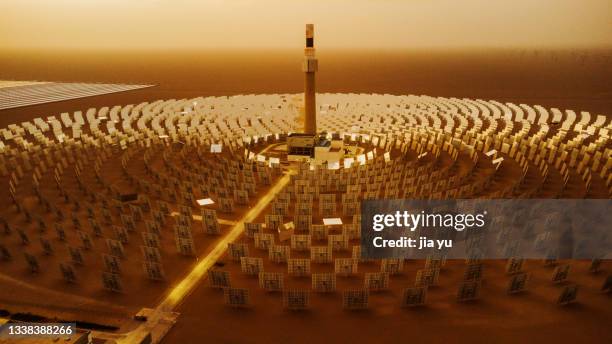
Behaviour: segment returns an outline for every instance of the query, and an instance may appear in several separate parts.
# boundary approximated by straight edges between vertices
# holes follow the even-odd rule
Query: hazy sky
[[[320,48],[338,47],[343,48],[500,47],[574,47],[612,46],[612,0],[306,0],[302,1],[292,0],[0,0],[0,47],[13,48],[155,48],[297,48],[303,46],[304,24],[310,22],[315,24],[315,43]]]

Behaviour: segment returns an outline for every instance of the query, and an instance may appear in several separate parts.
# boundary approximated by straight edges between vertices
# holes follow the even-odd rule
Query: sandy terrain
[[[371,342],[394,343],[411,341],[424,342],[611,342],[612,334],[608,328],[612,314],[612,297],[599,292],[602,282],[611,272],[610,262],[604,262],[602,272],[593,275],[587,271],[589,262],[573,261],[568,284],[575,283],[580,286],[577,304],[562,307],[554,303],[563,286],[550,282],[551,269],[539,261],[526,261],[525,270],[531,274],[529,291],[509,297],[505,292],[509,278],[504,271],[505,261],[486,261],[482,294],[479,301],[461,304],[454,301],[465,262],[451,261],[442,269],[439,286],[430,289],[426,306],[413,309],[400,309],[401,290],[413,285],[416,271],[424,266],[422,261],[407,261],[401,275],[390,277],[390,291],[371,293],[369,311],[343,311],[341,294],[311,294],[311,311],[291,312],[283,310],[281,293],[267,293],[259,289],[257,280],[240,273],[240,265],[224,257],[222,269],[230,271],[234,286],[250,289],[253,305],[247,309],[233,309],[224,305],[222,292],[208,288],[204,279],[179,306],[180,319],[163,343],[234,343]],[[328,57],[320,56],[327,61],[320,74],[321,91],[337,91],[407,93],[492,99],[590,111],[594,114],[612,114],[609,52],[599,52],[578,65],[581,56],[570,53],[546,54],[517,53],[509,56],[503,53],[479,56],[460,54],[422,55],[390,54],[373,58],[371,54],[347,52]],[[0,111],[0,127],[38,117],[117,104],[127,104],[164,98],[184,98],[198,95],[300,91],[302,81],[296,70],[300,56],[279,55],[252,67],[253,57],[212,55],[203,64],[198,57],[157,55],[147,60],[145,55],[115,56],[92,55],[87,58],[54,52],[57,63],[49,63],[49,55],[3,55],[0,60],[7,68],[3,78],[11,79],[64,81],[146,82],[160,85],[149,89]],[[139,234],[131,234],[123,269],[126,293],[116,294],[102,290],[99,272],[102,268],[100,253],[106,251],[104,242],[95,239],[95,252],[85,253],[86,266],[78,268],[80,282],[74,286],[63,283],[57,265],[68,258],[64,245],[52,240],[57,253],[40,261],[43,272],[33,275],[27,269],[21,251],[29,251],[42,256],[35,223],[27,224],[9,205],[7,188],[0,191],[1,216],[32,235],[30,246],[22,246],[14,234],[6,246],[19,248],[12,263],[0,262],[0,308],[15,312],[27,312],[67,320],[78,319],[132,330],[139,324],[127,320],[142,307],[155,307],[172,287],[197,263],[197,259],[176,255],[169,218],[162,239],[162,258],[167,276],[167,282],[151,282],[144,277],[140,263]],[[101,168],[105,179],[126,191],[135,189],[120,172],[118,154]],[[358,277],[338,277],[338,291],[363,286],[363,273],[379,271],[379,262],[360,263]],[[521,169],[509,159],[496,176],[489,192],[515,181]],[[202,235],[197,221],[193,224],[198,255],[205,256],[221,238]],[[562,177],[553,169],[540,197],[553,197],[562,184]],[[584,183],[573,175],[563,197],[584,197]],[[129,161],[129,171],[139,178],[151,179],[145,174],[142,156]],[[29,207],[38,207],[27,177],[19,188]],[[595,176],[588,197],[608,198],[601,179]],[[286,287],[310,289],[310,279],[285,276]],[[541,181],[535,170],[530,170],[523,191],[536,187]],[[493,172],[482,156],[474,180]],[[52,178],[48,173],[42,193],[58,197]],[[266,271],[286,272],[286,266],[265,260]],[[333,264],[312,264],[313,272],[333,271]],[[242,207],[232,216],[219,216],[229,221],[239,219],[249,209]],[[54,237],[52,216],[48,213],[44,219],[49,227],[47,235]],[[71,193],[78,194],[74,178],[65,175]],[[466,157],[461,157],[455,172],[460,173],[467,168]],[[85,178],[88,184],[100,193],[93,181],[93,174],[88,170]],[[267,257],[267,252],[255,250],[250,242],[251,253],[259,257]],[[153,163],[158,170],[163,168],[158,154]],[[82,208],[80,221],[89,228]],[[348,250],[333,257],[351,257]],[[303,257],[298,252],[292,252],[292,258]],[[262,222],[268,207],[257,219]],[[224,234],[231,227],[223,224]],[[261,187],[258,197],[267,190]],[[151,67],[159,71],[152,76]],[[137,232],[145,227],[140,222]],[[441,165],[449,162],[446,156]]]
[[[317,49],[321,65],[317,78],[318,92],[336,92],[410,94],[480,99],[540,105],[607,115],[612,114],[612,88],[609,81],[612,77],[611,50],[540,50],[396,51],[322,50]],[[303,91],[303,78],[299,68],[302,54],[299,50],[261,51],[190,51],[166,53],[158,51],[137,51],[125,53],[90,51],[39,51],[23,52],[5,51],[0,54],[1,79],[156,84],[154,88],[5,111],[0,111],[0,127],[31,118],[118,104],[133,104],[161,99],[241,94],[296,93]]]
[[[524,269],[531,274],[530,289],[526,293],[510,296],[504,293],[509,279],[504,272],[505,261],[486,261],[481,300],[461,304],[455,301],[458,286],[463,276],[464,262],[449,261],[441,273],[440,286],[429,289],[427,306],[410,309],[400,309],[401,289],[414,285],[415,271],[423,267],[422,260],[405,263],[403,275],[391,277],[389,291],[370,294],[370,309],[366,311],[346,311],[342,309],[342,299],[339,293],[329,295],[311,294],[311,311],[291,312],[283,309],[281,293],[269,293],[259,290],[257,278],[244,277],[236,263],[227,265],[237,286],[250,288],[253,305],[247,309],[234,309],[224,305],[222,292],[201,285],[179,309],[181,319],[165,338],[164,343],[197,343],[204,339],[217,343],[297,343],[330,342],[346,343],[357,342],[397,343],[409,341],[438,343],[445,342],[489,342],[512,343],[518,342],[537,343],[559,342],[564,343],[609,343],[612,337],[608,327],[612,305],[612,298],[598,291],[610,267],[608,263],[601,274],[592,275],[587,272],[588,262],[573,262],[569,280],[580,285],[578,304],[562,307],[554,303],[562,288],[550,281],[552,268],[544,267],[541,261],[527,261]],[[337,277],[338,289],[363,283],[362,279]],[[311,279],[286,278],[286,284],[307,289]],[[360,272],[378,271],[378,263],[359,264]],[[280,271],[285,269],[269,264],[264,265]],[[327,266],[320,269],[330,271],[334,268]]]
[[[20,228],[29,234],[30,244],[23,246],[17,234],[2,238],[2,243],[12,251],[13,262],[1,262],[2,289],[6,291],[0,294],[0,308],[12,312],[30,312],[44,316],[63,318],[67,320],[77,319],[106,325],[123,326],[122,321],[133,316],[140,308],[156,306],[168,290],[177,280],[182,279],[187,272],[197,261],[197,257],[206,255],[230,228],[230,224],[221,224],[222,236],[207,236],[201,230],[201,221],[192,221],[192,228],[197,252],[195,257],[182,256],[176,252],[173,234],[174,218],[168,217],[162,230],[161,243],[162,262],[166,275],[166,282],[147,280],[142,269],[142,259],[140,248],[142,243],[141,232],[145,231],[144,221],[137,223],[137,230],[129,235],[130,242],[125,246],[126,255],[122,262],[124,293],[113,293],[102,289],[100,273],[103,269],[102,253],[107,253],[106,241],[92,235],[94,246],[90,251],[84,251],[84,265],[76,267],[78,283],[70,284],[63,282],[58,263],[70,261],[67,245],[58,239],[53,224],[56,218],[50,213],[42,214],[48,228],[42,236],[50,240],[55,252],[46,257],[38,240],[39,236],[36,222],[27,225],[22,215],[17,214],[13,206],[9,206],[8,192],[3,198],[2,217],[11,223],[13,229]],[[135,186],[130,184],[116,167],[109,163],[103,167],[102,173],[107,181],[120,187],[126,193],[135,191]],[[80,246],[81,242],[70,222],[70,206],[57,199],[57,205],[64,209],[67,218],[64,222],[70,246]],[[20,251],[30,252],[39,258],[40,272],[35,274],[31,273]],[[142,158],[131,161],[129,172],[138,178],[151,179],[145,172]],[[241,217],[248,207],[238,205],[234,214],[220,214],[219,218],[230,223]],[[43,182],[49,185],[41,188],[42,193],[57,198],[57,189],[49,174]],[[21,185],[22,197],[28,197],[27,205],[33,209],[39,206],[34,195],[27,195],[28,187]],[[83,199],[79,217],[85,232],[92,233],[84,210],[85,204]],[[74,175],[62,182],[73,186],[66,188],[72,193],[79,195]],[[103,237],[114,238],[112,229],[103,225]],[[85,177],[91,188],[98,188],[91,173]],[[162,172],[161,156],[157,156],[152,164]],[[262,186],[257,195],[265,193],[266,187]],[[193,206],[193,213],[199,215],[198,207]],[[171,211],[177,211],[178,207],[174,206]]]
[[[363,311],[342,310],[342,291],[362,287],[364,273],[381,271],[379,261],[359,263],[359,274],[349,277],[337,277],[337,292],[329,294],[310,293],[310,309],[306,311],[289,311],[283,308],[283,293],[262,291],[256,276],[248,276],[241,272],[240,264],[226,256],[220,270],[230,271],[232,287],[249,289],[252,304],[249,308],[237,309],[225,306],[222,291],[206,287],[206,281],[177,309],[181,314],[181,319],[165,338],[163,343],[196,343],[203,338],[212,342],[227,343],[258,343],[367,342],[396,343],[409,341],[426,342],[523,342],[536,343],[556,341],[567,343],[575,342],[606,343],[612,339],[607,327],[611,315],[612,299],[609,294],[601,294],[600,288],[610,271],[609,262],[604,264],[603,271],[597,274],[588,273],[589,261],[568,261],[572,268],[568,282],[557,285],[550,280],[554,268],[545,266],[542,261],[527,261],[522,269],[530,274],[529,291],[516,295],[507,295],[506,290],[510,277],[505,272],[505,261],[486,261],[481,298],[475,302],[456,303],[456,295],[466,265],[464,261],[449,261],[441,271],[439,285],[429,289],[426,306],[404,309],[400,304],[403,289],[414,285],[416,270],[423,268],[424,261],[406,261],[402,274],[390,277],[390,290],[370,293],[370,309]],[[239,242],[249,243],[250,256],[264,258],[264,271],[269,272],[280,272],[284,274],[285,289],[311,290],[311,277],[289,277],[286,263],[279,264],[269,261],[267,251],[255,249],[252,239],[244,238]],[[567,306],[554,304],[563,287],[574,283],[580,285],[578,303]],[[334,272],[334,264],[311,264],[311,273]],[[516,177],[517,170],[505,168],[506,175],[496,182],[493,190]],[[341,252],[334,252],[333,258],[351,258],[351,249]],[[309,258],[309,252],[291,251],[291,258]],[[325,246],[327,241],[313,241],[312,245]],[[321,217],[314,216],[313,223],[322,223]],[[465,164],[459,164],[458,174],[465,168]],[[344,217],[342,222],[349,223],[352,219]],[[359,240],[352,240],[351,245],[359,245]],[[491,172],[484,169],[480,173],[485,175]],[[257,222],[265,221],[262,215]],[[319,208],[315,201],[313,209]]]

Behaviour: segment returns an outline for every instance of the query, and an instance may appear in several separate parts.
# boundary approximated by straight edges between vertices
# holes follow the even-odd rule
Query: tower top
[[[314,24],[306,24],[306,48],[313,48],[314,46]]]

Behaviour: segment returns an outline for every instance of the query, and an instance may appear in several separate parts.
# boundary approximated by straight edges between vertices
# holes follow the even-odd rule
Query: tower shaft
[[[304,87],[304,108],[305,114],[304,133],[309,134],[315,135],[317,133],[316,120],[316,108],[315,85],[315,72],[305,72]]]
[[[306,41],[305,54],[303,64],[303,72],[305,73],[304,92],[304,113],[305,117],[304,132],[306,134],[316,135],[317,131],[316,124],[316,101],[315,74],[318,69],[318,61],[315,56],[314,41],[314,24],[306,24]]]

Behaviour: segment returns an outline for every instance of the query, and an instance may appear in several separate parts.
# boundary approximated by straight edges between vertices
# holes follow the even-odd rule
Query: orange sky
[[[311,0],[307,1],[287,0],[0,0],[0,48],[70,48],[74,49],[109,48],[115,49],[140,48],[170,49],[177,48],[295,48],[303,46],[304,24],[311,21],[316,25],[316,46],[322,48],[401,48],[520,47],[554,47],[575,48],[612,46],[612,1],[608,0]]]

